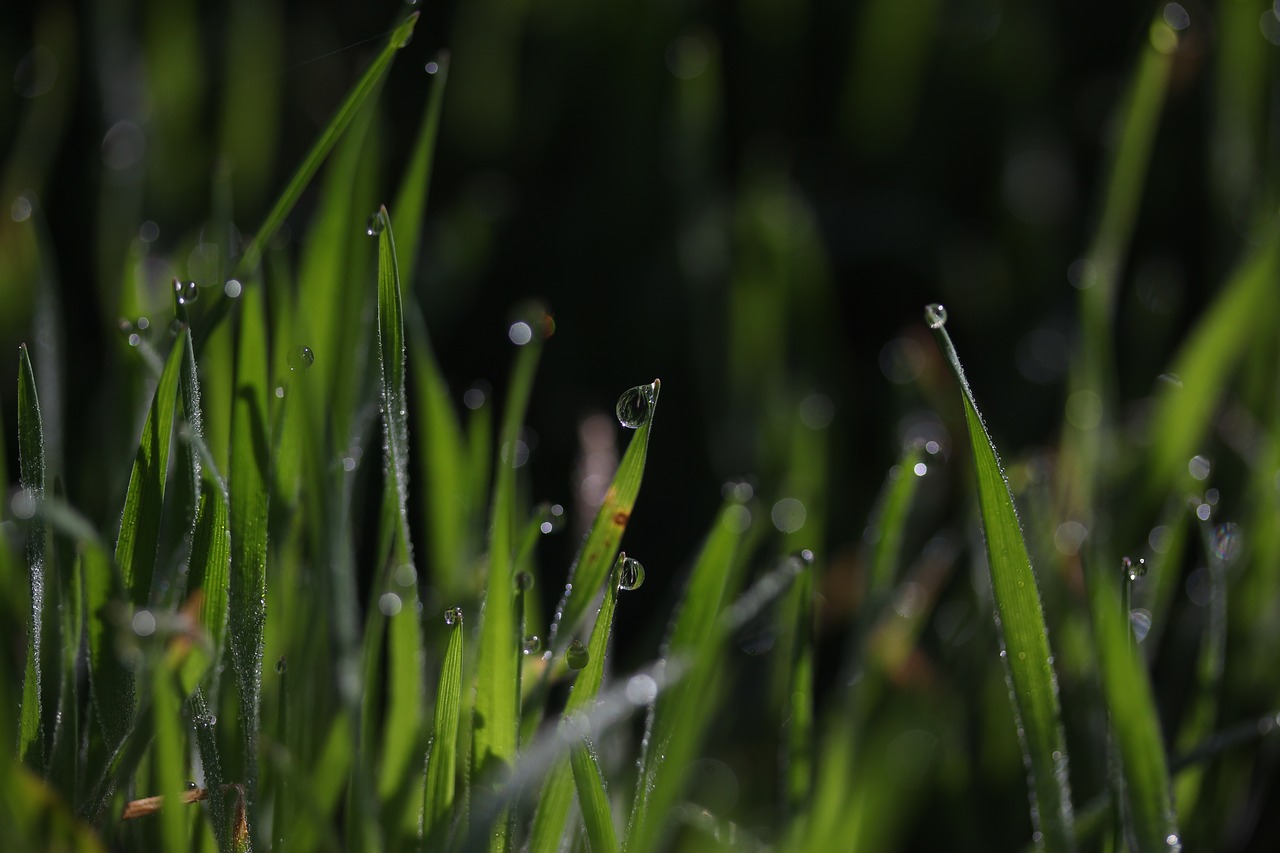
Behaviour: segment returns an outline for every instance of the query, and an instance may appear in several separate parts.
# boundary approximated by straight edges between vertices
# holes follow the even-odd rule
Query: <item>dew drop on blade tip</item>
[[[638,560],[624,555],[620,558],[619,589],[626,591],[632,591],[637,589],[643,584],[645,577],[645,570],[643,566]]]
[[[366,225],[366,234],[369,236],[377,236],[385,229],[385,221],[382,215],[381,211],[377,211],[368,218]]]
[[[658,383],[655,379],[654,384],[637,386],[627,390],[619,397],[616,407],[616,415],[619,422],[623,427],[630,429],[637,429],[647,421],[650,415]]]
[[[948,316],[945,307],[939,303],[931,303],[925,307],[925,319],[930,328],[935,329],[940,329],[946,324]]]

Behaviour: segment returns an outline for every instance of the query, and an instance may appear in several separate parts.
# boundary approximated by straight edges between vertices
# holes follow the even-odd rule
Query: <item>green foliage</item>
[[[1161,4],[1116,95],[1091,234],[1079,241],[1077,346],[1063,353],[1062,418],[1028,440],[974,338],[1022,337],[1021,302],[996,290],[977,301],[944,270],[951,309],[927,308],[941,360],[917,320],[876,351],[897,395],[887,406],[838,324],[843,299],[831,199],[803,191],[769,117],[725,166],[717,133],[737,122],[736,70],[714,34],[672,9],[645,10],[644,27],[571,2],[552,11],[492,0],[463,4],[447,51],[409,86],[391,76],[420,21],[416,11],[379,36],[345,95],[326,91],[332,111],[287,181],[272,165],[283,109],[281,22],[269,6],[236,0],[225,27],[252,55],[201,82],[199,20],[187,3],[145,9],[152,121],[138,163],[124,163],[123,122],[102,141],[103,162],[165,219],[166,243],[139,231],[143,203],[106,181],[96,208],[92,285],[60,306],[55,251],[76,252],[44,217],[34,190],[13,190],[0,228],[0,336],[22,336],[5,429],[0,464],[0,609],[11,651],[0,665],[0,822],[13,849],[625,851],[903,849],[1225,849],[1270,839],[1254,808],[1275,786],[1280,626],[1280,340],[1267,327],[1280,310],[1266,108],[1272,84],[1254,10],[1226,3],[1217,28],[1187,30],[1181,5]],[[1208,184],[1221,213],[1203,314],[1150,331],[1126,324],[1126,298],[1154,287],[1132,260],[1162,178],[1166,121],[1206,43],[1217,62]],[[846,14],[853,36],[823,130],[871,173],[914,145],[940,33],[983,29],[945,4],[871,1]],[[631,112],[599,174],[521,195],[508,182],[543,170],[552,113],[519,112],[516,81],[554,72],[519,56],[552,33],[598,59],[601,85]],[[665,60],[662,186],[682,201],[672,250],[688,302],[651,297],[645,277],[618,285],[596,266],[623,250],[578,237],[581,222],[661,220],[640,201],[651,114],[633,72]],[[510,209],[535,207],[585,274],[579,304],[475,304],[469,285],[497,255]],[[788,61],[827,12],[818,5],[754,2],[734,10],[751,52],[778,77],[750,90],[800,91]],[[65,87],[39,101],[42,53],[33,51],[14,77],[25,111],[2,182],[44,179],[43,132],[65,121]],[[427,208],[450,133],[486,170],[448,206]],[[627,386],[670,362],[652,342],[688,327],[698,364],[672,366],[660,433],[654,435],[660,380]],[[83,316],[126,335],[91,358],[58,330]],[[495,351],[508,378],[496,397],[480,382],[461,396],[456,378]],[[69,11],[39,12],[41,43],[72,56]],[[545,476],[537,440],[581,459],[572,476]],[[983,74],[1013,87],[1010,57],[993,52]],[[242,241],[232,222],[248,196],[260,226]],[[224,126],[204,133],[207,92],[223,96]],[[470,308],[501,319],[512,349],[482,321],[457,322]],[[594,288],[622,292],[627,311],[600,311]],[[608,376],[609,394],[573,382],[589,370]],[[568,489],[570,510],[541,503],[544,489]],[[980,416],[953,334],[990,415]],[[664,269],[628,246],[627,268]],[[743,477],[709,489],[703,469]],[[1280,18],[1267,11],[1261,32],[1280,39]],[[209,154],[210,179],[183,168]]]

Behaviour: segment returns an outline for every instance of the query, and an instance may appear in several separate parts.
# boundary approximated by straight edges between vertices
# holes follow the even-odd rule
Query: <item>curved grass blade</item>
[[[593,708],[603,679],[605,660],[612,629],[618,590],[618,572],[626,554],[620,554],[615,562],[615,568],[608,585],[589,641],[587,663],[576,676],[564,713],[566,719],[579,717]],[[573,799],[577,775],[566,762],[555,763],[541,787],[540,797],[534,818],[529,847],[531,853],[552,853],[560,848]],[[588,774],[578,783],[580,802],[587,803],[587,797],[595,799],[595,792],[590,790],[585,798],[580,786],[592,784]]]
[[[114,557],[120,569],[126,593],[135,607],[145,607],[149,601],[158,546],[179,380],[187,338],[179,336],[168,356],[148,414],[130,478]]]
[[[997,617],[1003,645],[1001,656],[1006,668],[1020,738],[1028,764],[1034,820],[1048,850],[1068,850],[1074,847],[1070,792],[1058,692],[1038,588],[1008,483],[946,328],[942,306],[930,306],[925,316],[961,390],[961,399],[974,457],[975,477]]]
[[[230,646],[240,703],[240,721],[244,739],[247,795],[250,805],[256,805],[257,761],[265,614],[269,463],[267,419],[267,345],[262,290],[255,282],[248,282],[243,290],[232,420],[229,477],[229,514],[231,545],[229,596]]]
[[[393,31],[385,46],[349,93],[320,135],[269,213],[243,255],[237,268],[239,273],[248,274],[256,268],[268,243],[275,234],[337,141],[363,105],[378,88],[398,51],[410,42],[419,14],[415,11]]]
[[[445,850],[451,826],[455,794],[455,778],[458,754],[458,736],[462,703],[464,639],[465,635],[462,618],[455,618],[450,630],[437,690],[432,739],[427,761],[423,795],[423,850]]]
[[[513,586],[516,508],[514,451],[503,460],[503,449],[515,447],[528,403],[543,337],[536,331],[531,340],[519,349],[504,411],[493,501],[489,572],[480,641],[472,736],[472,786],[493,790],[508,776],[515,759],[518,737],[519,684],[517,671],[522,647]],[[492,850],[508,850],[511,843],[509,821],[503,816],[494,821],[490,838]],[[535,331],[545,328],[545,313],[536,307],[527,322]]]
[[[641,486],[647,454],[648,442],[656,410],[661,384],[656,378],[652,384],[631,389],[623,396],[640,397],[645,407],[643,418],[626,450],[569,576],[565,594],[557,610],[557,617],[551,627],[549,645],[555,650],[556,639],[562,627],[570,632],[575,630],[604,580],[624,533]]]
[[[733,591],[740,541],[745,531],[742,523],[745,507],[732,503],[723,506],[695,563],[663,657],[688,661],[689,675],[669,691],[659,696],[647,721],[645,742],[634,803],[623,846],[631,853],[646,853],[659,847],[670,811],[681,795],[686,767],[717,707],[719,658],[726,637],[718,617],[723,599]]]
[[[30,582],[30,607],[27,623],[27,653],[20,712],[18,758],[39,770],[44,768],[46,735],[52,735],[42,712],[42,674],[46,670],[41,638],[45,632],[46,588],[46,538],[42,514],[38,511],[45,492],[45,462],[43,429],[34,373],[27,348],[24,344],[19,347],[18,420],[19,485],[31,511],[26,548]]]

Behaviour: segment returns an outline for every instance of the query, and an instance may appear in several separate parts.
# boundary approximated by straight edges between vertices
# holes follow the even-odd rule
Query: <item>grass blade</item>
[[[437,691],[432,738],[427,764],[423,797],[423,850],[441,850],[445,848],[451,826],[455,793],[455,778],[458,754],[458,736],[462,703],[464,643],[465,633],[461,616],[455,614],[451,617],[451,624]]]
[[[578,780],[578,772],[562,761],[553,766],[541,787],[540,797],[534,818],[529,848],[534,853],[550,853],[560,848],[577,781],[580,802],[588,803],[588,797],[596,800],[594,788],[583,797],[582,785],[592,787],[594,783],[588,773]],[[565,710],[565,719],[577,718],[593,708],[603,679],[605,659],[613,624],[618,590],[618,576],[625,554],[620,554],[615,564],[615,570],[608,585],[589,641],[587,663],[577,674]],[[579,744],[575,749],[587,749],[586,744]]]
[[[603,778],[595,754],[586,741],[575,744],[571,749],[571,764],[590,847],[591,853],[613,853],[619,849]]]
[[[638,495],[643,477],[649,439],[661,385],[656,378],[650,385],[638,386],[624,393],[618,404],[621,415],[625,412],[636,431],[620,463],[570,574],[564,598],[557,610],[557,618],[551,627],[549,643],[554,647],[561,627],[572,633],[581,620],[608,572],[625,530]]]
[[[229,514],[231,545],[229,596],[230,644],[239,697],[249,804],[255,806],[263,644],[265,613],[269,462],[267,420],[267,344],[261,287],[250,281],[243,291],[232,420],[229,477]]]
[[[532,308],[524,322],[532,333],[517,355],[503,417],[493,501],[489,573],[480,641],[472,739],[472,786],[493,790],[509,775],[517,750],[519,694],[517,671],[522,645],[514,602],[514,555],[516,512],[515,449],[529,398],[542,344],[543,331],[551,319],[539,308]],[[504,850],[510,847],[510,831],[505,816],[496,820],[490,836],[492,850]]]
[[[45,729],[46,723],[42,709],[42,674],[45,669],[42,640],[45,629],[46,589],[46,540],[42,515],[38,510],[45,491],[45,463],[43,430],[34,374],[26,344],[19,347],[18,427],[19,482],[23,499],[31,510],[26,549],[30,583],[30,606],[27,623],[27,651],[20,712],[18,758],[39,770],[44,768],[46,735],[53,733]]]
[[[414,146],[409,166],[405,171],[394,205],[401,228],[401,238],[397,256],[402,279],[413,283],[422,231],[422,225],[431,183],[436,145],[448,74],[449,56],[448,51],[442,51],[433,63],[437,67],[432,74],[432,87]]]
[[[961,399],[974,457],[975,477],[989,568],[1003,646],[1000,654],[1005,664],[1020,737],[1028,766],[1033,808],[1033,824],[1049,850],[1066,850],[1074,848],[1070,793],[1057,685],[1037,583],[1012,497],[995,448],[985,426],[951,340],[945,329],[945,310],[933,304],[926,311],[926,318],[961,390]]]
[[[623,846],[631,853],[646,853],[659,847],[667,816],[683,789],[683,773],[717,706],[718,662],[725,635],[717,621],[723,599],[732,592],[740,540],[751,523],[747,508],[731,502],[722,508],[694,565],[690,581],[677,614],[664,655],[667,661],[684,660],[690,673],[675,686],[658,697],[646,725],[646,735],[635,799]]]
[[[148,414],[130,478],[116,546],[115,559],[120,569],[126,593],[135,607],[146,607],[150,598],[153,574],[156,562],[178,387],[186,342],[186,337],[178,337],[167,359]]]

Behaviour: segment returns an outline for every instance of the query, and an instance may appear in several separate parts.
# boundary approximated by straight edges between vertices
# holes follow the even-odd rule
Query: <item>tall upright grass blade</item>
[[[1068,850],[1075,847],[1066,749],[1063,735],[1057,685],[1037,583],[1007,480],[945,325],[945,310],[940,306],[929,306],[925,316],[958,384],[973,455],[976,485],[1002,647],[1000,653],[1007,675],[1019,733],[1029,773],[1033,822],[1048,850]]]
[[[160,835],[165,850],[181,850],[190,846],[188,838],[188,810],[179,798],[185,789],[187,740],[177,683],[169,667],[162,664],[151,672],[151,723],[155,736],[152,765],[154,772],[154,791],[164,798],[160,814]]]
[[[231,556],[228,598],[230,646],[239,699],[249,805],[257,805],[257,769],[265,611],[270,456],[267,426],[267,343],[262,291],[256,282],[247,282],[242,297],[232,421],[229,478],[229,509]]]
[[[120,525],[115,555],[129,600],[137,607],[145,607],[149,602],[158,547],[179,381],[187,338],[179,336],[167,357],[144,428],[131,475]]]
[[[516,445],[528,402],[548,318],[540,307],[532,306],[525,320],[532,332],[531,337],[519,350],[513,370],[503,416],[492,505],[492,523],[489,552],[489,573],[480,639],[472,737],[472,787],[494,790],[508,777],[515,760],[518,736],[518,668],[522,645],[514,602],[514,560],[516,509]],[[490,829],[490,850],[508,850],[511,844],[509,820],[501,815]]]
[[[34,373],[26,344],[19,347],[18,404],[18,435],[19,481],[22,503],[30,509],[26,548],[30,585],[30,604],[27,621],[26,664],[19,717],[18,759],[31,765],[37,770],[44,770],[46,735],[51,735],[42,707],[42,675],[46,669],[42,642],[46,627],[46,597],[52,595],[52,590],[46,590],[46,538],[40,506],[45,490],[45,462],[43,430]]]
[[[594,853],[614,853],[619,849],[603,778],[596,755],[586,741],[575,743],[570,752],[573,776],[577,790],[590,849]]]
[[[554,648],[560,630],[574,631],[608,573],[637,499],[643,477],[649,439],[661,387],[660,381],[656,379],[649,385],[636,387],[625,392],[619,406],[625,401],[640,420],[626,450],[569,575],[569,582],[551,628],[550,642]]]
[[[432,76],[431,91],[425,108],[408,167],[405,171],[394,203],[401,234],[397,256],[402,279],[412,285],[417,265],[424,216],[428,199],[434,164],[434,158],[448,74],[449,56],[448,51],[443,51],[434,59],[435,70]]]
[[[686,768],[716,708],[720,653],[726,640],[718,619],[723,599],[734,592],[739,543],[750,522],[745,506],[729,502],[718,515],[696,561],[664,651],[664,659],[685,661],[690,673],[680,683],[657,698],[647,723],[635,798],[623,844],[628,853],[647,853],[660,845],[670,810],[682,792]]]
[[[464,642],[465,634],[462,618],[455,615],[452,619],[437,690],[432,735],[426,768],[423,793],[423,851],[444,850],[451,829],[455,798],[455,779],[459,746],[458,737],[462,707]]]
[[[587,664],[577,673],[564,713],[565,720],[580,718],[593,707],[602,684],[609,641],[611,634],[618,593],[618,572],[625,554],[619,556],[604,595],[587,648],[588,654]],[[542,784],[529,842],[529,850],[533,853],[550,853],[560,848],[573,799],[577,774],[562,760],[553,766]],[[589,773],[585,774],[579,785],[594,785]],[[586,802],[579,787],[580,802]],[[563,721],[560,725],[574,725]],[[593,790],[588,796],[595,798]]]

